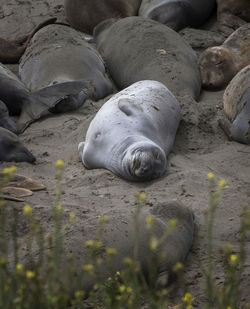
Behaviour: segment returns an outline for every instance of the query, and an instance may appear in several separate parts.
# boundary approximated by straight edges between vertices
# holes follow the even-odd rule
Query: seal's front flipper
[[[3,193],[7,195],[11,196],[15,198],[20,198],[29,196],[33,195],[32,191],[29,190],[24,188],[12,187],[4,187],[2,190]]]
[[[17,133],[17,128],[15,122],[9,117],[9,113],[7,108],[5,104],[0,100],[0,127],[2,127],[8,130],[9,130],[14,133]]]
[[[21,115],[18,121],[18,131],[21,133],[33,122],[39,119],[43,116],[50,112],[57,113],[61,112],[65,112],[79,108],[85,101],[87,99],[92,97],[94,92],[93,87],[89,81],[75,81],[71,82],[67,82],[53,85],[49,86],[31,94],[27,101],[25,103],[22,109]]]
[[[6,187],[15,187],[20,188],[27,189],[31,191],[37,191],[46,189],[46,187],[42,184],[35,181],[31,178],[22,175],[16,174],[11,178],[6,185]],[[0,180],[4,177],[4,173],[0,173]]]
[[[233,139],[231,132],[231,125],[229,121],[224,119],[219,119],[218,122],[219,127],[221,128],[230,141],[234,140]]]
[[[134,115],[139,112],[141,112],[143,111],[141,107],[140,106],[135,104],[134,101],[128,98],[121,98],[118,102],[118,107],[122,112],[128,116],[130,116]]]

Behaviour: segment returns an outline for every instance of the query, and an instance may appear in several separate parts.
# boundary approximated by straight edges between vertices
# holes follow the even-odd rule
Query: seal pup
[[[103,57],[111,76],[118,88],[122,89],[140,80],[155,80],[163,83],[175,96],[190,94],[195,100],[199,97],[201,85],[200,74],[197,63],[197,57],[195,53],[188,43],[186,43],[180,35],[170,28],[156,21],[139,17],[128,17],[116,21],[112,19],[103,22],[94,29],[94,39],[97,45],[97,48]]]
[[[229,35],[238,28],[242,26],[246,23],[250,23],[250,7],[249,0],[217,0],[217,15],[218,27],[219,31],[220,31],[228,35]]]
[[[216,4],[216,0],[157,0],[142,0],[138,15],[155,20],[168,26],[174,30],[178,31],[188,26],[193,27],[199,27],[208,19],[212,12]]]
[[[92,34],[94,27],[101,22],[107,19],[112,18],[121,18],[130,16],[137,15],[141,2],[141,0],[84,0],[86,1],[78,0],[65,0],[65,10],[66,16],[71,26],[77,30],[87,33]]]
[[[0,161],[6,161],[11,162],[9,161],[20,162],[27,162],[34,163],[36,159],[32,153],[20,142],[16,134],[2,127],[0,127]]]
[[[18,63],[18,62],[21,57],[34,34],[40,29],[46,26],[47,25],[54,23],[57,19],[58,18],[51,18],[41,23],[32,31],[28,34],[11,41],[6,40],[2,38],[0,38],[0,62],[3,63],[7,63],[11,64]]]
[[[241,143],[250,144],[250,64],[248,66],[242,69],[232,80],[227,87],[224,93],[223,98],[224,111],[226,115],[230,122],[220,119],[219,124],[230,140],[234,140]]]
[[[85,143],[81,142],[78,147],[79,155],[85,167],[89,169],[100,168],[105,168],[124,179],[131,181],[144,181],[154,179],[162,176],[165,172],[167,164],[167,157],[171,150],[174,142],[175,136],[181,117],[179,104],[177,100],[173,95],[163,84],[156,81],[141,81],[134,84],[115,95],[104,104],[92,121],[87,131]]]
[[[239,71],[250,63],[250,24],[247,24],[239,28],[228,37],[221,46],[210,47],[203,52],[200,57],[198,62],[201,74],[202,82],[202,86],[207,89],[218,89],[222,88],[227,85],[230,81]]]

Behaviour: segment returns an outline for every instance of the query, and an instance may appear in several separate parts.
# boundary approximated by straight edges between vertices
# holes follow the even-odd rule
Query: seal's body
[[[98,168],[106,168],[122,178],[132,181],[143,181],[153,179],[162,176],[166,170],[167,162],[167,157],[173,146],[175,136],[181,116],[179,103],[169,90],[161,83],[154,81],[140,81],[125,89],[108,100],[98,112],[92,121],[87,132],[85,143],[80,143],[78,148],[80,157],[84,165],[89,169]]]
[[[117,86],[122,89],[140,80],[155,80],[163,83],[175,96],[188,94],[197,99],[199,95],[201,86],[200,75],[197,63],[197,58],[195,53],[189,45],[182,39],[178,33],[162,24],[153,20],[140,17],[128,17],[117,21],[111,20],[104,21],[95,28],[94,35],[94,39],[97,44],[97,48],[103,57],[110,73]]]
[[[220,120],[219,123],[222,128],[231,140],[234,140],[246,144],[250,144],[250,65],[240,71],[232,80],[227,87],[224,93],[223,98],[224,111],[227,117],[231,123],[228,123],[224,120]]]
[[[227,85],[228,83],[241,69],[250,64],[250,24],[246,24],[238,29],[228,37],[225,41],[221,46],[217,46],[206,49],[201,55],[199,59],[199,64],[202,80],[202,87],[209,89],[218,89],[223,87]]]
[[[139,12],[139,16],[152,19],[160,22],[170,27],[176,31],[178,31],[187,26],[194,27],[198,27],[204,23],[208,18],[211,14],[215,5],[216,1],[214,0],[155,0],[142,0]]]
[[[141,0],[83,0],[65,0],[65,12],[71,26],[76,29],[86,33],[92,34],[92,32],[95,26],[104,20],[111,18],[119,18],[137,15],[141,2]]]
[[[250,5],[249,0],[217,0],[217,19],[219,26],[219,30],[229,35],[230,34],[235,30],[245,24],[250,22]]]

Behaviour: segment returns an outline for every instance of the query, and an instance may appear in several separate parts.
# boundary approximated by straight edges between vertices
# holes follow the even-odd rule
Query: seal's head
[[[166,155],[164,151],[159,146],[152,142],[145,141],[143,142],[138,142],[134,143],[127,149],[124,157],[122,161],[122,166],[128,179],[136,181],[142,181],[154,179],[159,177],[163,175],[165,171],[166,167]]]
[[[202,82],[202,86],[207,89],[218,89],[223,87],[227,85],[237,72],[234,62],[233,56],[230,51],[225,48],[221,46],[217,46],[209,48],[203,52],[199,59],[198,64],[200,69]]]

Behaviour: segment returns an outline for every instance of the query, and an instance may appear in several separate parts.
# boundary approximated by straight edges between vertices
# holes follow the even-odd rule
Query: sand
[[[170,156],[169,165],[166,175],[161,179],[145,183],[131,183],[123,180],[103,169],[86,170],[78,158],[77,146],[79,142],[84,140],[89,123],[98,110],[107,99],[96,102],[89,100],[77,111],[58,115],[52,115],[34,123],[20,136],[20,140],[28,147],[37,158],[36,164],[20,163],[16,164],[19,173],[33,178],[46,185],[47,190],[34,193],[31,197],[25,198],[25,203],[19,203],[20,209],[24,204],[29,204],[37,214],[41,214],[42,225],[49,228],[50,222],[44,213],[49,214],[55,195],[55,160],[62,159],[65,163],[65,170],[62,185],[61,203],[67,212],[74,212],[76,216],[75,227],[83,229],[97,219],[113,210],[118,212],[125,208],[134,208],[134,193],[139,192],[147,193],[147,201],[145,207],[156,207],[158,203],[163,203],[177,198],[193,210],[196,216],[201,232],[205,232],[204,217],[204,211],[208,206],[208,186],[207,173],[214,172],[216,181],[224,178],[228,182],[224,191],[222,201],[216,212],[213,240],[213,251],[216,267],[215,281],[220,284],[223,282],[222,266],[219,249],[229,242],[234,246],[234,253],[238,252],[240,214],[242,205],[250,202],[250,150],[249,146],[229,141],[217,125],[217,120],[223,116],[222,98],[223,90],[214,92],[202,91],[198,103],[188,97],[180,98],[183,116],[177,135],[173,152]],[[14,38],[29,31],[38,23],[51,16],[57,16],[60,21],[65,21],[62,0],[29,0],[25,1],[17,0],[1,0],[0,11],[0,21],[1,37],[9,39]],[[203,290],[204,278],[199,265],[205,258],[205,239],[197,241],[187,259],[185,271],[190,291],[195,298],[194,306],[201,309],[205,303],[205,294]],[[206,47],[223,42],[224,38],[215,32],[209,31],[216,29],[212,22],[203,30],[185,29],[180,32],[199,54]],[[242,287],[241,304],[250,302],[250,237],[248,237],[246,246],[248,255],[242,280]],[[0,162],[0,170],[13,164]],[[17,64],[8,66],[17,73]],[[174,302],[178,303],[180,299],[178,292]]]

